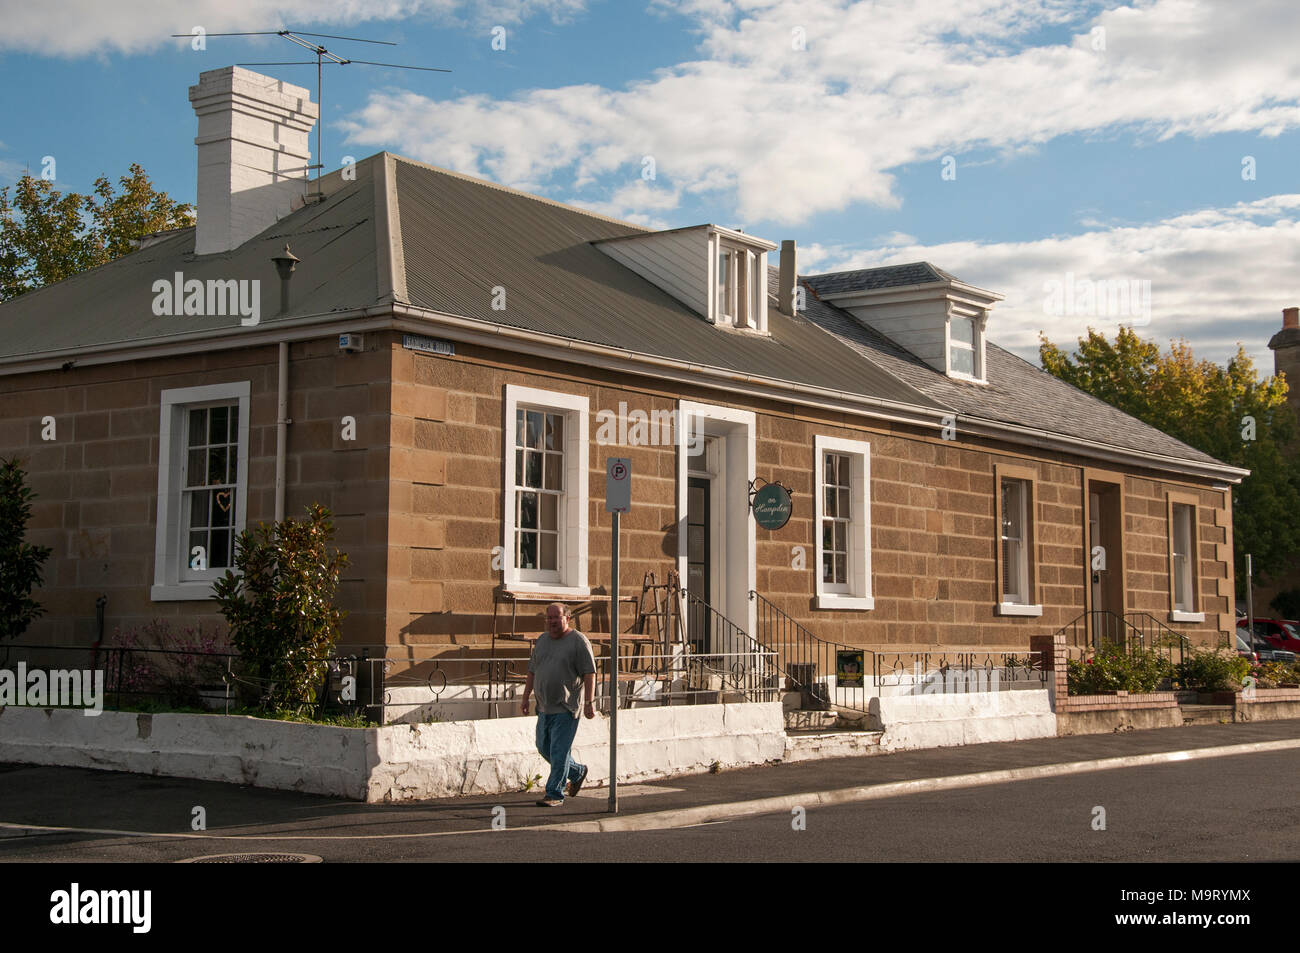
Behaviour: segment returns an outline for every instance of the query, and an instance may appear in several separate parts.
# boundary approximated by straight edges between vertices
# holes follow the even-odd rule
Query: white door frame
[[[714,437],[717,445],[716,475],[712,481],[712,498],[710,503],[716,530],[710,568],[716,594],[695,593],[752,638],[756,629],[756,607],[747,594],[756,587],[756,527],[749,505],[749,486],[755,475],[756,451],[756,418],[754,412],[681,400],[677,408],[677,482],[678,572],[684,586],[688,584],[686,528],[689,472],[692,447],[703,451],[703,436]]]

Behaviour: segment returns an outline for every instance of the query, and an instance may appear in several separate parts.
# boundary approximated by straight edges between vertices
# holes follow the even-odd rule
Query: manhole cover
[[[208,855],[182,860],[178,863],[322,863],[321,856],[301,853],[234,853],[228,854]]]

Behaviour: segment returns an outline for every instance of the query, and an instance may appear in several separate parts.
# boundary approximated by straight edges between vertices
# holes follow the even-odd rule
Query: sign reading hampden
[[[791,517],[792,509],[792,498],[789,490],[777,483],[767,483],[755,493],[752,503],[753,510],[756,521],[760,527],[770,530],[778,530],[785,526]]]

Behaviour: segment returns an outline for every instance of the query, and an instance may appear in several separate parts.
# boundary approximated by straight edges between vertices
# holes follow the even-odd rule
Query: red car
[[[1271,647],[1300,654],[1300,628],[1296,623],[1280,620],[1255,618],[1254,631],[1257,643],[1261,640]],[[1237,622],[1239,629],[1245,630],[1247,624],[1245,618]],[[1244,631],[1240,634],[1245,635]]]

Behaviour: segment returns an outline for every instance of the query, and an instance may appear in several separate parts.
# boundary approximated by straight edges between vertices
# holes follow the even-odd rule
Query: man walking
[[[564,803],[566,780],[568,797],[576,796],[587,776],[588,768],[572,760],[571,747],[577,731],[580,692],[585,695],[584,714],[589,719],[594,718],[595,663],[589,639],[570,626],[567,608],[559,603],[553,603],[546,609],[546,631],[537,639],[530,659],[521,709],[525,716],[529,714],[529,699],[536,688],[538,707],[536,742],[538,751],[551,767],[543,798],[536,803],[540,806],[557,807]]]

